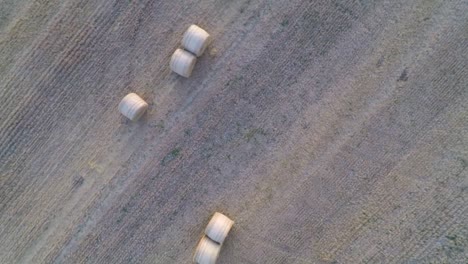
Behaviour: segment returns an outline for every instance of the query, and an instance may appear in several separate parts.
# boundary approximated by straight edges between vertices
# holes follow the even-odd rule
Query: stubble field
[[[327,0],[297,1],[246,0],[242,1],[56,0],[0,0],[0,263],[189,263],[206,224],[215,211],[223,212],[236,222],[221,252],[218,263],[466,263],[468,254],[468,1],[442,1],[331,1]],[[170,54],[179,46],[184,30],[194,22],[210,32],[214,42],[196,64],[192,77],[185,79],[169,71]],[[129,92],[136,92],[150,104],[149,111],[136,123],[128,121],[116,111],[120,99]]]

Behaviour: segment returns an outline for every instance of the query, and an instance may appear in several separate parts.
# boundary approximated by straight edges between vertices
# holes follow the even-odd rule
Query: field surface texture
[[[244,0],[240,1],[60,0],[0,0],[0,263],[189,263],[206,224],[216,210],[226,214],[236,222],[219,255],[218,263],[246,264],[431,263],[468,263],[468,0],[324,0],[296,1]],[[213,42],[199,59],[191,78],[183,78],[169,71],[170,56],[180,45],[182,33],[194,22],[212,34]],[[148,112],[137,122],[130,122],[116,110],[120,101],[128,92],[136,92],[149,103]]]

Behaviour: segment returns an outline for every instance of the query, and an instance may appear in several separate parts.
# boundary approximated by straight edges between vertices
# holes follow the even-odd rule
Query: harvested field
[[[270,1],[266,0],[218,1],[82,0],[0,0],[0,263],[189,263],[205,227],[215,210],[226,214],[236,222],[223,246],[218,263],[468,263],[468,0],[363,1],[355,0]],[[194,22],[209,31],[214,41],[199,59],[190,78],[183,78],[169,71],[169,59],[180,43],[184,30]],[[133,91],[149,102],[148,112],[137,122],[129,121],[116,110],[121,99]]]

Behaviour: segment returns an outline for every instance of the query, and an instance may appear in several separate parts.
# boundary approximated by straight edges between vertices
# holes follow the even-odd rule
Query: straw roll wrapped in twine
[[[215,264],[218,257],[221,249],[221,245],[218,244],[207,237],[204,236],[200,241],[195,251],[194,258],[193,256],[193,260],[195,263],[204,264]]]
[[[209,44],[211,40],[210,35],[203,29],[196,25],[191,25],[184,34],[183,37],[182,42],[182,46],[187,50],[194,54],[198,57],[202,55]]]
[[[190,77],[196,62],[196,57],[190,53],[181,49],[177,49],[172,56],[170,62],[170,66],[171,70],[184,77]]]
[[[234,223],[233,221],[226,216],[220,213],[216,212],[208,224],[205,230],[205,234],[211,239],[216,242],[220,244],[222,244],[227,236],[230,230]]]
[[[130,93],[124,97],[119,104],[119,110],[122,114],[128,118],[133,121],[136,121],[144,114],[148,107],[148,104],[140,97],[136,94],[134,93]]]

